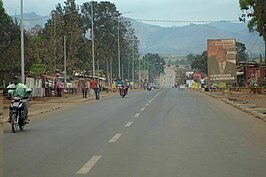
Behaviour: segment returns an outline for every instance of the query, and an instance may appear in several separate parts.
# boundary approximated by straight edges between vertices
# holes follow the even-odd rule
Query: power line
[[[36,21],[41,19],[46,18],[51,15],[45,15],[47,16],[37,17],[39,18],[29,19],[23,18],[24,21]],[[12,16],[10,17],[17,20],[20,20],[20,17],[16,17]]]
[[[22,20],[27,21],[36,21],[41,19],[46,18],[50,16],[50,14],[48,15],[42,16],[37,18],[27,19],[25,18]],[[71,12],[79,11],[79,9],[75,9],[77,10],[73,10],[66,13],[62,14],[62,16],[67,15],[73,13]],[[11,18],[16,19],[20,19],[20,17],[17,17],[11,16]],[[55,11],[57,10],[52,10]]]

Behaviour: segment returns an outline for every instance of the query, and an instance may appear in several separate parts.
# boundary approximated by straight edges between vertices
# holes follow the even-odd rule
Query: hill
[[[264,45],[262,38],[256,32],[252,33],[249,32],[245,24],[241,23],[219,22],[207,24],[191,24],[186,26],[178,27],[161,27],[145,24],[140,22],[132,21],[134,27],[136,31],[137,35],[140,39],[141,48],[141,52],[145,53],[148,52],[164,54],[172,54],[185,55],[191,53],[197,54],[201,54],[205,50],[207,50],[207,39],[220,39],[235,38],[237,41],[246,44],[247,52],[251,54],[256,54],[263,53]]]
[[[151,52],[149,53],[158,53],[162,55],[186,55],[190,53],[197,54],[201,54],[205,50],[207,50],[207,39],[220,39],[235,38],[237,41],[245,44],[249,54],[257,54],[264,53],[264,43],[262,37],[259,37],[258,32],[250,33],[247,28],[246,24],[242,23],[218,22],[206,24],[191,24],[186,26],[176,27],[161,27],[159,26],[146,24],[141,22],[130,19],[127,19],[132,22],[133,26],[140,41],[140,51],[143,53]],[[50,17],[49,16],[43,17],[35,13],[28,13],[24,15],[25,20],[24,22],[25,28],[28,29],[38,24],[43,26]],[[17,15],[16,18],[20,18]]]

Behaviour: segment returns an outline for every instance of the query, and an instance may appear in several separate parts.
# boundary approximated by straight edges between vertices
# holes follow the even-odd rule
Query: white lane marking
[[[83,175],[88,173],[93,167],[97,162],[98,161],[103,157],[101,156],[93,156],[80,170],[75,174],[78,174]]]
[[[148,102],[145,106],[149,106]]]
[[[140,109],[142,110],[140,111],[144,111],[146,108],[144,107]]]
[[[118,133],[119,134],[115,134],[112,139],[109,140],[110,143],[114,143],[115,142],[120,138],[122,134]]]
[[[133,123],[133,121],[128,122],[125,126],[126,127],[130,127]]]
[[[139,117],[140,115],[140,113],[137,113],[133,116],[135,117]]]
[[[149,103],[152,103],[152,100],[150,100]]]

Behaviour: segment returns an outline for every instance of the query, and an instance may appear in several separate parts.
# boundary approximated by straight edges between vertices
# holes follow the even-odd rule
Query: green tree
[[[196,69],[206,74],[208,74],[207,58],[207,51],[205,51],[200,55],[196,55],[194,60],[193,60],[191,65],[192,69]]]
[[[72,74],[74,72],[80,72],[88,74],[92,69],[92,55],[91,26],[92,19],[91,12],[91,5],[93,3],[94,15],[93,13],[94,28],[95,60],[97,69],[97,64],[99,63],[99,69],[109,73],[118,72],[117,62],[118,24],[118,20],[120,26],[119,28],[121,52],[121,61],[132,68],[132,55],[133,47],[137,58],[138,54],[138,41],[130,22],[123,18],[113,3],[107,2],[87,2],[80,6],[74,2],[76,0],[67,0],[62,4],[58,4],[55,9],[51,11],[51,19],[48,20],[44,28],[36,26],[25,33],[25,59],[25,66],[28,72],[35,73],[50,72],[54,73],[59,71],[63,71],[64,51],[63,39],[66,35],[67,67],[68,74]],[[5,25],[11,29],[12,33],[8,37],[14,41],[14,45],[8,43],[9,50],[5,50],[5,54],[0,56],[1,61],[7,56],[12,56],[12,59],[7,61],[9,66],[13,67],[19,67],[20,48],[19,41],[20,31],[18,26],[16,23],[12,25],[13,21],[9,19],[10,25]],[[40,70],[41,66],[46,70]]]
[[[18,70],[20,67],[20,31],[19,27],[16,22],[17,21],[14,22],[11,17],[7,15],[3,6],[3,2],[4,1],[0,0],[0,49],[1,54],[0,57],[0,69],[11,70],[9,71]]]
[[[132,45],[132,40],[137,41],[134,36],[134,31],[131,26],[131,23],[122,17],[120,12],[116,8],[115,4],[108,2],[93,2],[94,37],[95,45],[95,60],[98,64],[98,59],[99,61],[100,67],[98,68],[102,69],[112,77],[113,73],[117,73],[113,75],[117,78],[118,68],[118,60],[117,62],[118,54],[118,50],[117,46],[118,42],[118,22],[119,24],[119,34],[120,46],[121,62],[125,71],[122,73],[128,73],[129,67],[127,66],[132,66],[132,57],[131,53],[133,44]],[[83,20],[84,34],[87,31],[91,31],[91,2],[85,2],[81,7],[81,12]],[[134,51],[138,52],[137,47]]]
[[[242,61],[247,61],[248,59],[248,54],[244,51],[246,51],[246,47],[245,44],[238,42],[236,42],[236,59],[237,63],[241,62]]]
[[[255,31],[259,32],[259,35],[263,37],[265,44],[265,64],[266,62],[266,9],[266,1],[264,0],[239,0],[240,7],[243,12],[239,20],[244,22],[248,20],[248,27],[250,31]]]
[[[25,58],[28,60],[25,60],[25,69],[30,73],[37,77],[38,76],[40,75],[36,74],[33,74],[32,69],[33,66],[37,64],[42,64],[43,66],[43,68],[48,68],[49,64],[46,62],[48,61],[47,59],[49,55],[47,48],[46,44],[45,46],[45,41],[41,35],[43,31],[43,29],[41,26],[37,25],[26,32],[25,41]],[[46,70],[47,69],[43,70],[46,71]],[[41,74],[44,72],[40,73]]]
[[[195,55],[191,53],[187,55],[187,64],[191,65],[194,59],[195,59]]]
[[[164,67],[166,63],[162,57],[158,54],[149,53],[145,55],[143,59],[146,61],[146,64],[145,64],[147,67],[150,81],[153,82],[155,77],[156,77],[161,73],[164,71]]]

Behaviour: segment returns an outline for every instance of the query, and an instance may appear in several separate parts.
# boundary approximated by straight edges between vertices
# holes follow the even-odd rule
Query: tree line
[[[46,73],[55,74],[56,72],[63,71],[64,65],[64,35],[66,38],[67,69],[67,74],[71,75],[75,73],[80,73],[88,75],[92,75],[92,32],[94,37],[94,46],[95,66],[96,70],[103,70],[112,77],[117,77],[118,69],[118,39],[120,44],[121,58],[121,63],[127,63],[123,69],[127,71],[134,61],[132,58],[132,50],[136,59],[140,56],[138,46],[139,41],[132,26],[131,22],[124,18],[122,13],[118,11],[117,7],[113,3],[105,1],[99,2],[86,2],[81,5],[76,4],[75,0],[67,0],[62,4],[57,4],[56,8],[51,11],[51,17],[46,23],[44,27],[38,25],[28,30],[24,30],[25,42],[25,69],[26,73],[36,76],[42,73]],[[0,48],[1,52],[0,59],[0,69],[10,70],[8,71],[20,70],[20,25],[17,19],[14,20],[6,14],[2,0],[0,0],[0,35],[1,39]],[[92,20],[94,25],[92,30]]]

